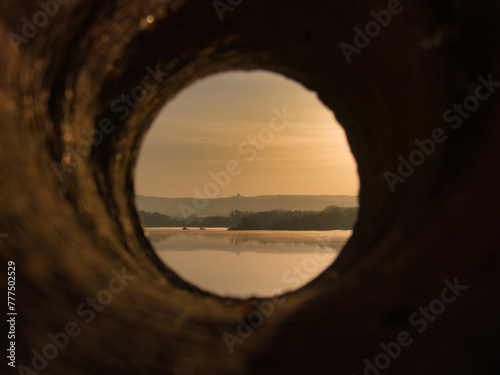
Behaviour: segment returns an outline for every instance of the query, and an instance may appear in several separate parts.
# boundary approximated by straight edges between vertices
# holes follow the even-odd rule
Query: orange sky
[[[234,175],[227,174],[224,183],[219,182],[218,192],[212,187],[219,197],[232,196],[238,193],[245,196],[286,194],[309,195],[358,195],[359,184],[355,161],[348,147],[344,132],[331,113],[317,98],[315,94],[294,81],[273,73],[261,71],[247,72],[233,72],[210,76],[193,84],[166,105],[153,124],[143,143],[136,169],[135,186],[137,194],[164,197],[194,197],[193,188],[203,192],[205,187],[213,181],[209,174],[226,170],[228,162],[232,163]]]

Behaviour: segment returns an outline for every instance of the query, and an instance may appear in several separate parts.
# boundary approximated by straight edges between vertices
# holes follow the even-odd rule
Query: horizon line
[[[247,198],[270,197],[289,197],[294,196],[294,197],[298,196],[305,197],[315,197],[326,196],[333,197],[337,196],[354,197],[359,197],[359,195],[339,194],[266,194],[262,195],[249,196],[243,195],[219,196],[215,198],[206,198],[210,200],[213,199],[237,198]],[[135,196],[149,197],[154,198],[179,199],[197,199],[194,197],[170,197],[158,196],[138,194],[136,192]]]

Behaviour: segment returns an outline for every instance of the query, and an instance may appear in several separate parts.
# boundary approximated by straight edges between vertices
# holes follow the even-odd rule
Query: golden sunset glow
[[[192,85],[167,104],[155,121],[143,143],[136,171],[136,194],[163,197],[194,197],[193,189],[201,189],[212,180],[209,174],[225,170],[229,161],[236,161],[241,171],[220,191],[219,197],[233,196],[239,193],[244,196],[271,195],[357,195],[359,187],[355,161],[349,149],[343,129],[336,121],[333,113],[321,103],[315,94],[294,81],[270,72],[256,71],[252,72],[233,72],[211,76]]]

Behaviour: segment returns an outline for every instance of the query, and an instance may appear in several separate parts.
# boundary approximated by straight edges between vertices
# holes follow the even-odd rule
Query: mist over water
[[[202,230],[195,228],[184,230],[180,228],[148,228],[149,239],[164,262],[186,280],[203,289],[224,296],[247,298],[252,296],[267,297],[296,289],[308,283],[331,265],[344,245],[351,236],[352,231],[230,231],[224,228],[209,228]]]

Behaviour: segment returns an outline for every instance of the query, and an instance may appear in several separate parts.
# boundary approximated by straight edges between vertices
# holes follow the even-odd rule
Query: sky
[[[356,164],[350,150],[343,130],[330,110],[323,105],[314,92],[308,90],[295,81],[274,73],[263,71],[242,72],[236,71],[210,76],[191,85],[166,104],[153,123],[142,145],[135,173],[135,194],[160,197],[213,197],[273,195],[358,195],[359,183]]]

